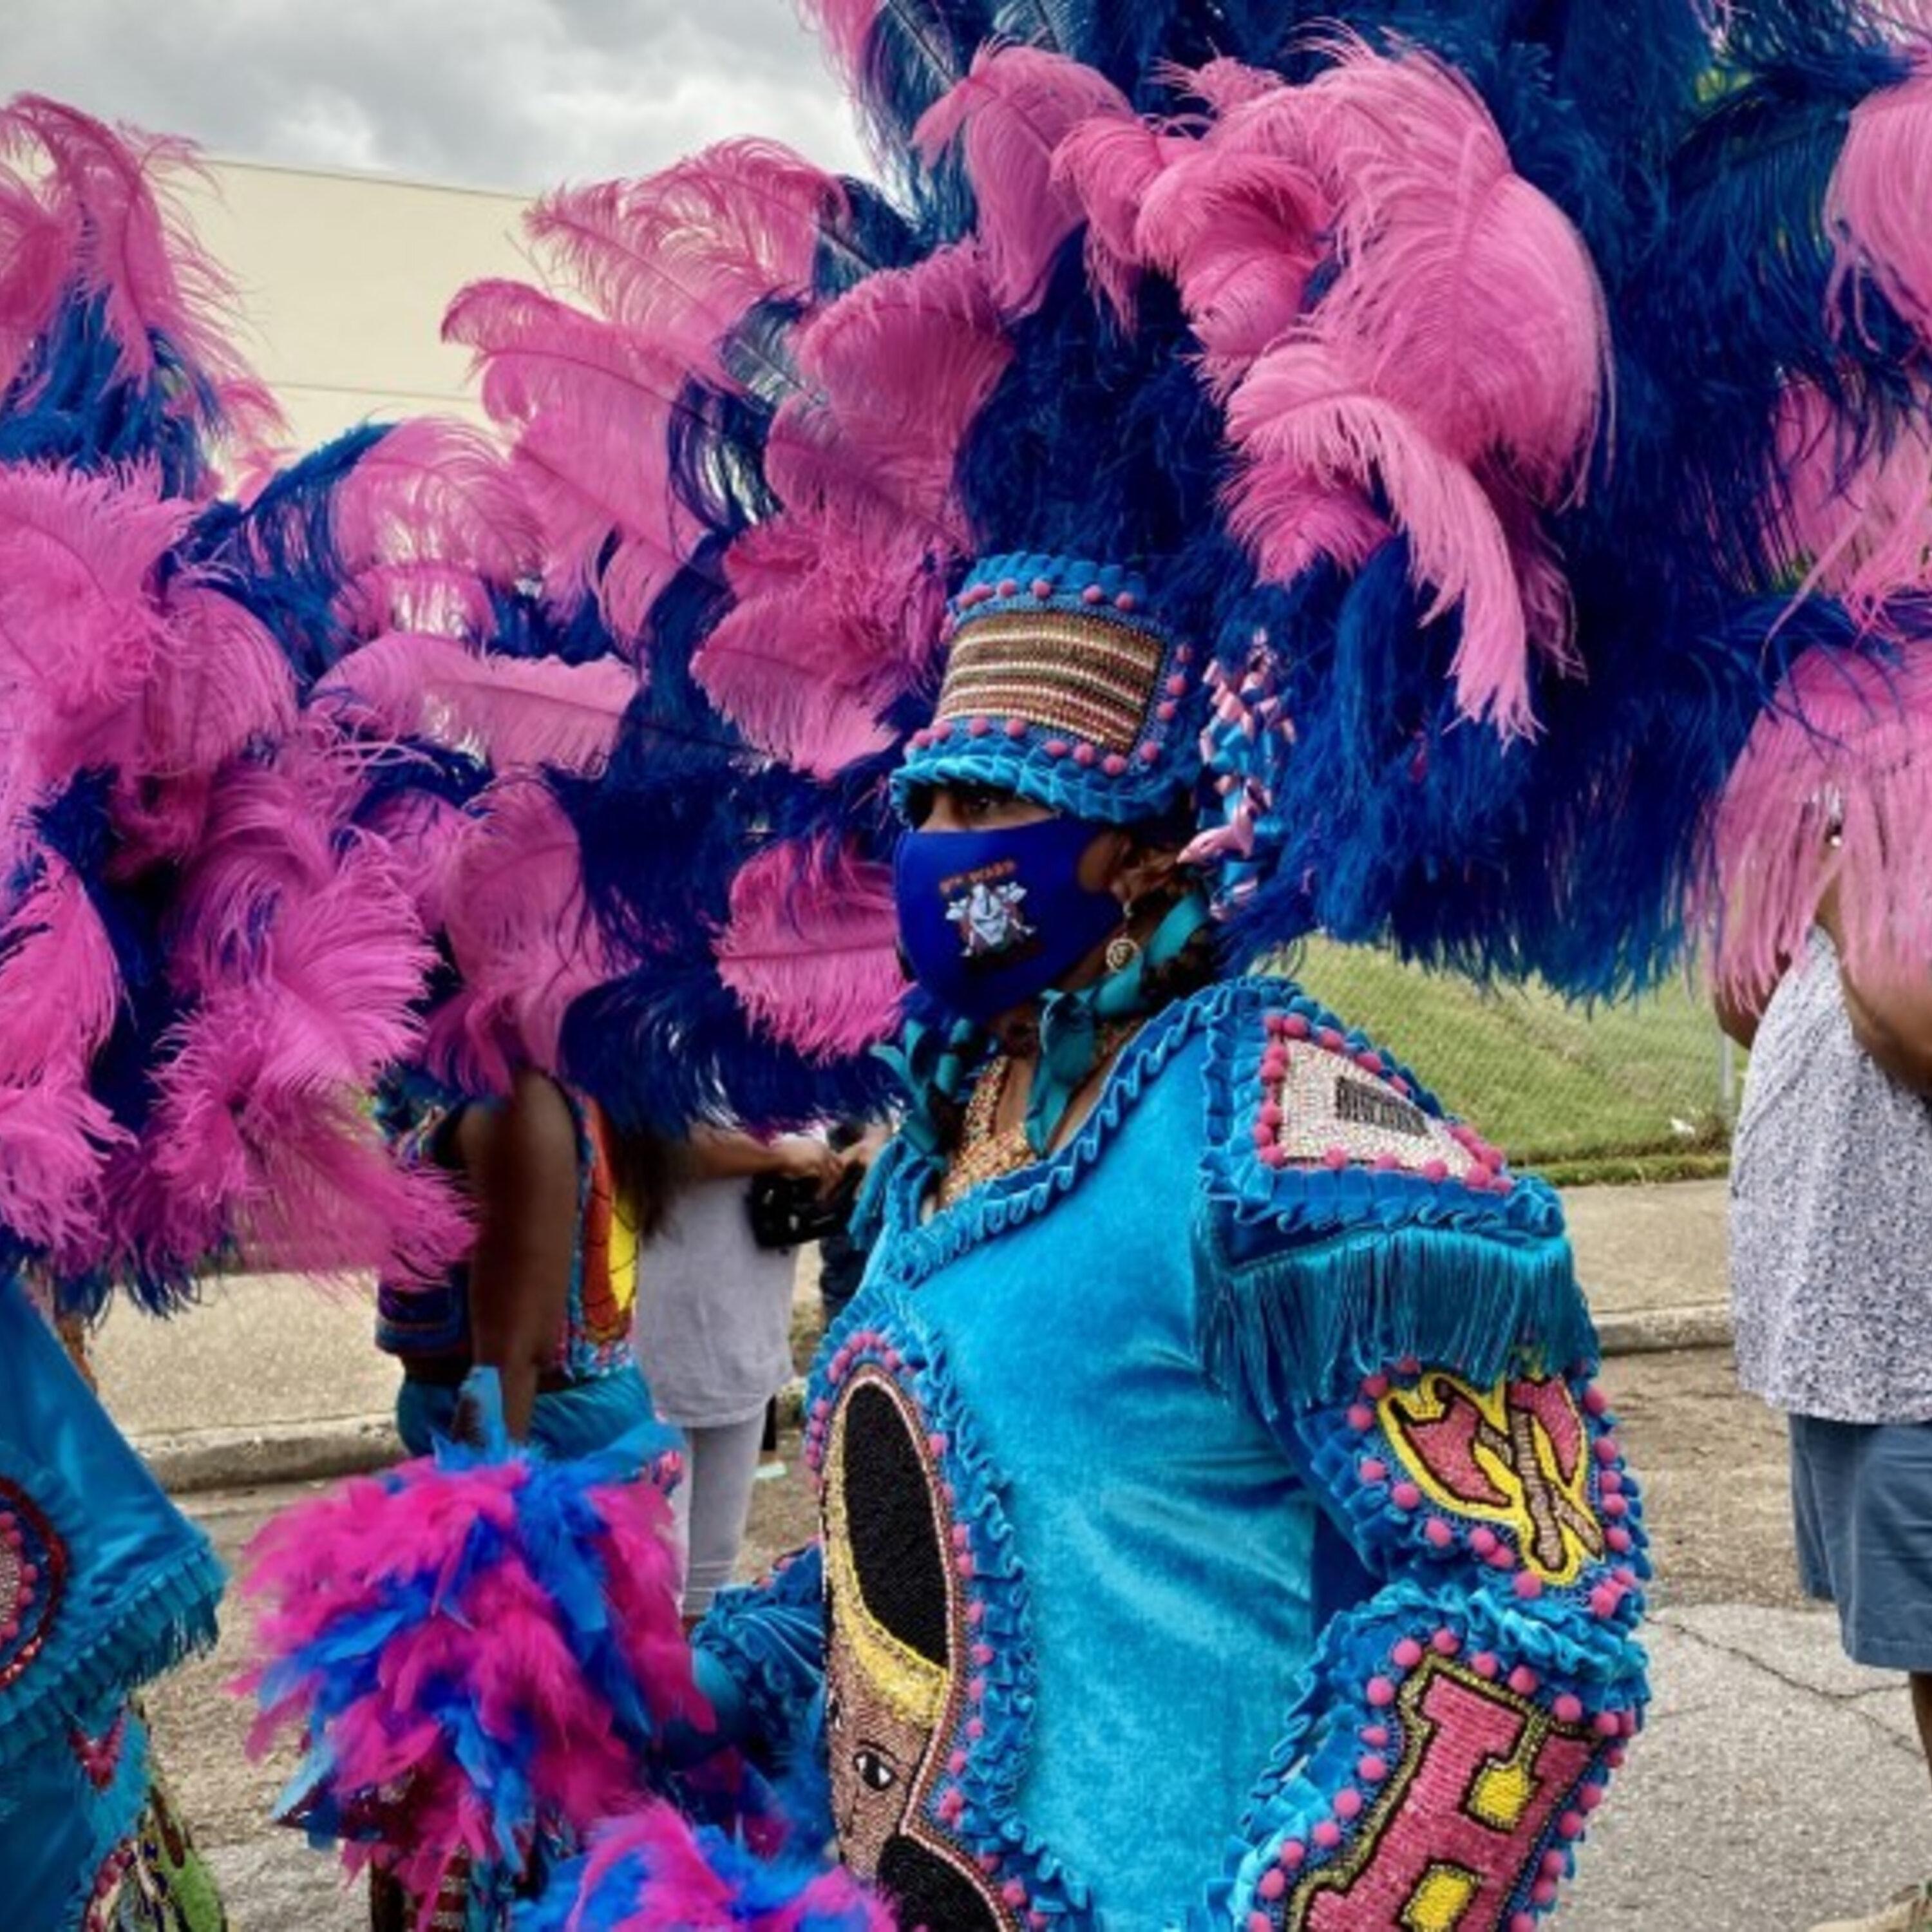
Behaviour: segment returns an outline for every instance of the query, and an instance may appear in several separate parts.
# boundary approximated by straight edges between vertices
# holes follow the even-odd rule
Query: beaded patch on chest
[[[1012,1804],[1026,1761],[1034,1688],[1022,1577],[992,1478],[943,1366],[905,1338],[867,1326],[844,1334],[819,1372],[806,1426],[806,1458],[820,1484],[829,1622],[825,1714],[832,1804],[842,1860],[894,1898],[900,1924],[954,1932],[1028,1932],[1047,1922],[1073,1932],[1090,1926],[1087,1892],[1024,1828]]]
[[[1427,1112],[1414,1100],[1408,1081],[1372,1048],[1353,1052],[1339,1030],[1314,1025],[1301,1014],[1270,1014],[1268,1043],[1261,1064],[1262,1102],[1253,1132],[1258,1158],[1269,1167],[1322,1166],[1336,1170],[1355,1166],[1409,1174],[1433,1181],[1453,1180],[1479,1191],[1491,1187],[1507,1192],[1511,1184],[1501,1173],[1502,1157],[1468,1130]]]

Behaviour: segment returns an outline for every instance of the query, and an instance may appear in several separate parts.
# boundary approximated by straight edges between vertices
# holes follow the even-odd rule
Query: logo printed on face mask
[[[1079,875],[1084,856],[1102,827],[1057,816],[984,831],[911,831],[902,838],[895,859],[895,887],[902,945],[914,976],[939,1004],[956,1014],[982,1024],[1034,998],[1118,929],[1121,909],[1111,892],[1088,888]]]
[[[940,888],[946,899],[946,917],[958,930],[962,958],[970,962],[1008,954],[1036,936],[1036,928],[1026,920],[1022,910],[1028,891],[1013,875],[1018,868],[1009,861],[942,880]]]

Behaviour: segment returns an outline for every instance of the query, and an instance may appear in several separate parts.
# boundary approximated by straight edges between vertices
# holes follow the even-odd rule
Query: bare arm
[[[1752,1047],[1768,996],[1761,993],[1748,994],[1721,986],[1714,992],[1713,1001],[1718,1022],[1723,1032],[1748,1052]]]
[[[508,1432],[519,1440],[527,1436],[541,1374],[553,1364],[567,1307],[578,1205],[578,1139],[568,1104],[554,1082],[527,1070],[518,1074],[508,1101],[499,1108],[469,1108],[458,1130],[458,1143],[477,1208],[478,1230],[469,1274],[474,1361],[499,1371]]]
[[[1839,957],[1841,988],[1856,1040],[1880,1069],[1897,1083],[1921,1094],[1932,1095],[1932,971],[1894,980],[1855,980],[1846,964],[1835,884],[1819,910],[1819,922],[1831,939]]]
[[[1910,983],[1856,983],[1841,964],[1840,978],[1855,1037],[1862,1048],[1893,1081],[1922,1094],[1932,1096],[1932,974]]]

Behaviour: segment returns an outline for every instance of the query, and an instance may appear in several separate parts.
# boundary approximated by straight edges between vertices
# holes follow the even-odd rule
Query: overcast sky
[[[28,89],[57,96],[100,116],[192,137],[214,152],[242,158],[387,172],[488,188],[531,190],[556,182],[644,172],[725,134],[754,132],[788,140],[822,164],[856,168],[860,155],[843,102],[788,0],[0,0],[0,95]]]

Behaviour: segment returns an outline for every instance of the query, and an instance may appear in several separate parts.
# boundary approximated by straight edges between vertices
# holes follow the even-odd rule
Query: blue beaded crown
[[[1198,747],[1202,650],[1163,610],[1145,574],[1124,567],[1042,555],[1011,555],[984,559],[974,567],[950,606],[947,666],[933,722],[914,734],[893,787],[901,809],[920,788],[964,782],[1012,791],[1070,816],[1123,824],[1162,816],[1189,797],[1202,767]]]

